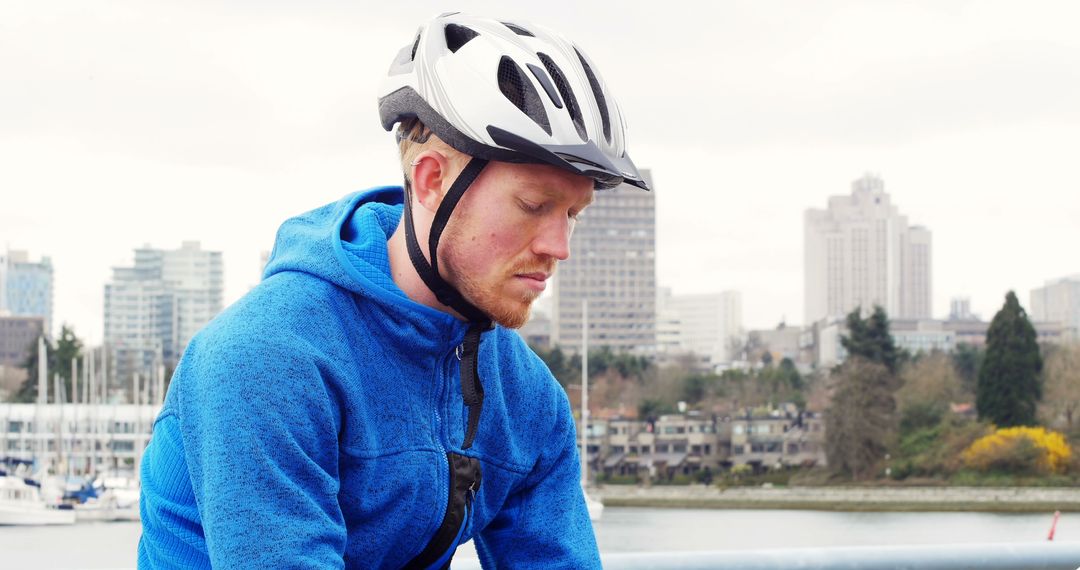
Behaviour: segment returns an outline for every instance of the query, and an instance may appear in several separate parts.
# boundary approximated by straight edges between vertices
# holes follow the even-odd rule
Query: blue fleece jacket
[[[138,550],[138,568],[398,568],[422,551],[442,521],[448,498],[448,451],[479,458],[484,475],[461,542],[474,538],[484,568],[599,568],[599,557],[580,487],[574,425],[566,396],[544,365],[514,332],[499,327],[481,336],[479,372],[486,393],[476,439],[470,450],[461,450],[467,420],[455,351],[468,329],[462,321],[408,299],[391,278],[386,243],[401,217],[402,189],[387,186],[357,194],[287,221],[281,228],[262,283],[212,321],[190,343],[176,371],[141,466],[143,531]]]

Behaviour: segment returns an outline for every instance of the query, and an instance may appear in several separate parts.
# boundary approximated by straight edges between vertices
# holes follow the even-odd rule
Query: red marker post
[[[1060,511],[1055,511],[1050,531],[1049,530],[1048,541],[1053,541],[1056,529],[1057,524],[1060,516]]]

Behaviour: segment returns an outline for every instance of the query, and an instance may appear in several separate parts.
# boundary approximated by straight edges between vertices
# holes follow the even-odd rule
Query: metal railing
[[[1011,570],[1080,570],[1080,542],[1038,542],[1033,543],[958,544],[946,545],[874,546],[725,551],[613,553],[602,556],[604,568],[610,570],[716,570],[722,569],[761,570],[951,570],[972,569]],[[454,570],[467,570],[481,568],[477,560],[454,560]]]

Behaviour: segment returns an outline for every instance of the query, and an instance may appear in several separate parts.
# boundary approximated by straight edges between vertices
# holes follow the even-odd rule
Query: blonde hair
[[[397,128],[396,137],[398,142],[401,166],[407,188],[412,186],[411,172],[413,164],[419,154],[430,149],[437,150],[446,156],[452,165],[459,170],[463,168],[469,157],[463,153],[451,147],[436,135],[417,118],[411,117],[400,122]]]

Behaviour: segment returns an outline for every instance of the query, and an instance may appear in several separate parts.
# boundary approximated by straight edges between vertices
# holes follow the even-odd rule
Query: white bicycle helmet
[[[545,163],[594,179],[597,188],[610,188],[624,182],[646,190],[650,189],[626,152],[625,124],[618,106],[590,59],[573,43],[546,28],[520,22],[506,22],[458,13],[444,14],[421,26],[414,40],[403,48],[393,62],[379,92],[379,110],[382,126],[390,131],[396,123],[414,116],[451,147],[471,156],[489,161]]]

